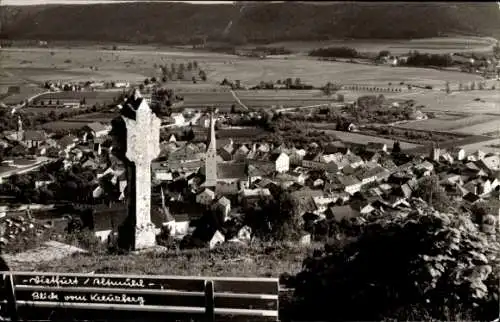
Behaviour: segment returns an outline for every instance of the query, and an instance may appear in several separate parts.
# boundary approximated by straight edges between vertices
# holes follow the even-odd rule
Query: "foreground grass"
[[[118,255],[111,255],[103,253],[91,254],[76,254],[70,257],[55,261],[36,263],[10,263],[11,270],[28,271],[69,272],[86,273],[90,272],[101,273],[158,275],[184,275],[199,276],[278,277],[283,273],[295,274],[300,271],[304,259],[318,245],[304,246],[280,243],[278,244],[262,244],[249,246],[231,245],[224,245],[212,250],[204,249],[182,250],[169,250],[146,253]]]

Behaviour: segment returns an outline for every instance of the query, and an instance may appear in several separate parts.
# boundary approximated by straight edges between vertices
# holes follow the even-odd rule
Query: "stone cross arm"
[[[136,120],[129,119],[124,117],[127,129],[127,148],[126,155],[127,159],[133,162],[138,166],[149,166],[152,160],[158,157],[160,150],[159,139],[160,141],[160,130],[161,120],[152,113],[153,112],[147,113],[140,111],[144,113],[137,113]]]

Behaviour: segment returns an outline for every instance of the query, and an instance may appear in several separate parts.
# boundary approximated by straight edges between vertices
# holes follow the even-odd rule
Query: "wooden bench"
[[[159,319],[164,321],[185,320],[222,321],[230,320],[245,321],[278,321],[278,308],[279,282],[277,278],[196,277],[188,276],[153,276],[30,272],[16,272],[2,272],[4,287],[2,294],[2,315],[10,317],[12,321],[24,319],[46,319],[58,317],[64,321],[69,316],[74,320],[97,318],[101,319],[111,316],[113,320],[137,320],[137,316],[148,321]]]

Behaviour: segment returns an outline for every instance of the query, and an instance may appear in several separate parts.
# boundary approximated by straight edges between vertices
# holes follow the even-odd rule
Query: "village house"
[[[107,135],[110,129],[110,126],[107,126],[99,122],[94,122],[84,126],[82,129],[83,137],[83,141],[86,142],[92,141],[96,139],[97,138],[102,137]]]
[[[242,145],[236,149],[233,154],[233,158],[232,159],[237,162],[241,162],[246,160],[248,155],[250,151],[247,147],[246,145]]]
[[[29,148],[37,148],[41,146],[46,140],[47,138],[47,134],[42,130],[26,130],[28,131],[23,131],[20,142],[24,145]]]
[[[350,194],[352,195],[357,192],[361,190],[362,182],[357,179],[356,177],[352,176],[338,176],[337,179],[342,186],[343,186],[345,191]]]
[[[231,203],[229,199],[223,196],[224,197],[219,198],[214,204],[213,208],[221,212],[224,219],[223,221],[225,222],[226,221],[229,219],[229,214],[231,210]]]
[[[208,189],[204,189],[203,191],[199,193],[196,197],[196,202],[203,205],[207,206],[211,204],[215,198],[215,193],[212,191]]]
[[[464,149],[460,147],[453,147],[450,152],[455,160],[460,161],[464,160],[466,157],[466,153]]]
[[[275,169],[275,171],[281,173],[289,171],[290,163],[290,161],[289,157],[286,153],[282,152],[281,153],[272,155],[270,156],[269,160],[274,163]]]
[[[68,154],[72,148],[73,149],[75,147],[78,141],[78,138],[74,136],[70,135],[66,135],[59,139],[57,143],[59,148],[66,154]]]
[[[306,155],[306,151],[303,149],[299,149],[293,148],[290,150],[289,159],[290,165],[301,165],[304,157]]]

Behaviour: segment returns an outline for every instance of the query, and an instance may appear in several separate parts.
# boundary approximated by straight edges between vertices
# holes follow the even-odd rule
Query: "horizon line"
[[[227,0],[223,1],[189,1],[167,0],[0,0],[0,6],[29,6],[52,5],[84,5],[101,4],[124,3],[163,3],[161,2],[170,3],[180,3],[199,4],[203,5],[218,4],[228,4],[234,5],[237,1],[231,1]]]

